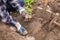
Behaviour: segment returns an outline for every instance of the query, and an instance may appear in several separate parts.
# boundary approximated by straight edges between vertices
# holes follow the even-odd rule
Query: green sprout
[[[27,7],[26,8],[25,7],[26,11],[30,13],[31,15],[32,13],[32,9]]]
[[[30,6],[31,6],[34,0],[24,0],[25,5]]]
[[[32,14],[32,8],[31,10],[32,2],[33,4],[34,0],[24,0],[25,5],[25,9],[30,13]]]

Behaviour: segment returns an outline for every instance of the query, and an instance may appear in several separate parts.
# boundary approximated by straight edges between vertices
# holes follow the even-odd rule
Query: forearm
[[[20,6],[20,4],[16,1],[18,0],[8,0],[8,1],[12,6],[13,7],[18,11],[22,9],[24,9],[24,8]]]

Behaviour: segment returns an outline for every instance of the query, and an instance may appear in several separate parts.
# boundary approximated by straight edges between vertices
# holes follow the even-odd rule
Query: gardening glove
[[[22,17],[25,21],[29,21],[32,17],[32,15],[23,8],[20,10],[20,15],[21,13]]]
[[[18,33],[19,33],[24,36],[25,36],[29,33],[28,32],[24,27],[24,26],[19,24],[18,22],[17,25],[16,23]]]
[[[26,29],[24,28],[25,27],[21,25],[20,30],[19,28],[18,32],[23,35],[27,35],[28,33]]]

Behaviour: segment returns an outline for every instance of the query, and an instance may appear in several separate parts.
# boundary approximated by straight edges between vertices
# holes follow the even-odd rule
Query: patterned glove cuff
[[[21,15],[24,10],[25,12],[25,10],[22,6],[19,11],[19,12]]]
[[[15,26],[17,27],[17,29],[18,31],[21,27],[21,25],[18,21]]]

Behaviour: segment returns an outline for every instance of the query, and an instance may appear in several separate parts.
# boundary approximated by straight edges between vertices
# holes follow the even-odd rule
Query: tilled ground
[[[19,36],[21,35],[13,31],[9,28],[10,27],[5,24],[0,22],[0,40],[23,40],[25,39],[21,36]]]
[[[50,13],[42,9],[38,9],[37,7],[41,5],[37,3],[35,4],[33,4],[33,11],[34,9],[33,13],[33,17],[30,22],[25,22],[19,18],[21,17],[19,16],[14,18],[18,19],[16,20],[18,21],[22,24],[26,26],[25,28],[28,30],[29,34],[27,35],[30,35],[36,38],[34,39],[37,40],[60,40],[60,27],[55,24],[53,24],[52,20],[55,21],[53,19],[58,16],[54,16],[56,15],[54,13]],[[7,25],[3,23],[0,23],[0,40],[25,40],[24,37],[13,31],[8,27],[11,25]],[[59,19],[58,22],[60,22]],[[51,25],[51,29],[50,27]],[[37,5],[36,6],[36,4],[37,4]]]

